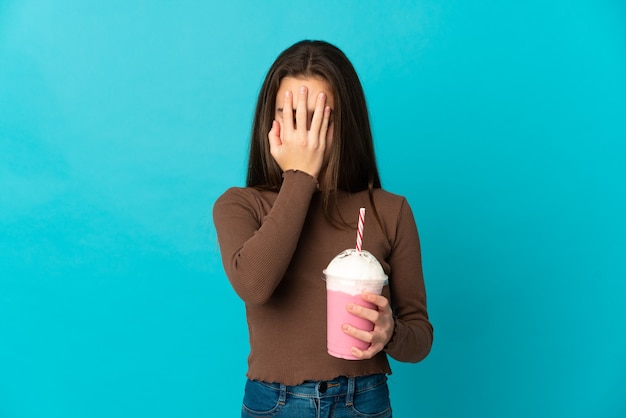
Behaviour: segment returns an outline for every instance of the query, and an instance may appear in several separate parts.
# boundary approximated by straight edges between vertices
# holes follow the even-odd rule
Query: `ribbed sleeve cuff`
[[[318,190],[319,186],[316,178],[309,174],[303,171],[297,170],[288,170],[283,173],[283,185],[286,183],[290,183],[294,182],[298,184],[302,187],[309,187],[313,190]]]

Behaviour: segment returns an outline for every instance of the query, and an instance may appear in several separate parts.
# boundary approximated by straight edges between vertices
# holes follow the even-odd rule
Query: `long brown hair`
[[[246,186],[261,189],[279,191],[282,181],[282,171],[271,155],[267,136],[275,116],[276,96],[283,78],[289,76],[319,77],[329,84],[335,99],[335,104],[333,112],[334,134],[326,174],[320,187],[323,195],[324,213],[328,219],[333,220],[331,213],[335,206],[337,189],[352,193],[369,189],[370,199],[377,219],[379,217],[373,204],[373,189],[381,187],[375,156],[368,112],[364,92],[358,76],[352,64],[341,50],[327,42],[304,40],[293,45],[281,53],[270,68],[259,93],[252,129]]]

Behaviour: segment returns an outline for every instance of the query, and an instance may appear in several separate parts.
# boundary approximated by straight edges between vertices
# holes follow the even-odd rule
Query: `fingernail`
[[[346,324],[345,323],[342,327],[343,331],[348,331],[350,330],[350,326]]]
[[[302,86],[300,89],[300,93],[306,93],[307,89],[307,87],[306,86]]]
[[[291,92],[290,91],[286,91],[285,93],[285,97],[289,97],[291,96]]]
[[[355,307],[354,304],[348,304],[347,306],[347,310],[352,311],[353,311]]]
[[[321,100],[324,100],[326,97],[324,93],[320,93],[319,95],[319,99]]]

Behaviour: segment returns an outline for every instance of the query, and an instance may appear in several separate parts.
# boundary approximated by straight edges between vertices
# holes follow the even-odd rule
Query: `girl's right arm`
[[[329,125],[330,107],[326,106],[326,94],[320,93],[316,99],[310,129],[307,125],[308,117],[308,88],[302,85],[299,92],[295,126],[293,122],[293,96],[291,91],[286,91],[282,104],[282,122],[274,121],[268,136],[271,154],[284,173],[282,185],[274,203],[270,206],[249,189],[231,189],[218,199],[214,207],[214,218],[225,271],[235,291],[246,303],[262,304],[268,301],[285,274],[297,245],[313,194],[317,188],[317,178],[320,172],[325,152]]]
[[[262,304],[267,302],[282,279],[287,269],[297,245],[310,203],[311,198],[317,187],[317,180],[304,172],[291,170],[285,172],[282,186],[271,208],[250,189],[231,188],[215,202],[213,213],[224,269],[235,291],[247,304]]]

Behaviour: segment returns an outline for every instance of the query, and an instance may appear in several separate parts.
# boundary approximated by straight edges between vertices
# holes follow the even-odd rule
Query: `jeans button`
[[[318,389],[320,393],[325,393],[327,389],[327,383],[325,382],[321,382],[319,385]]]

